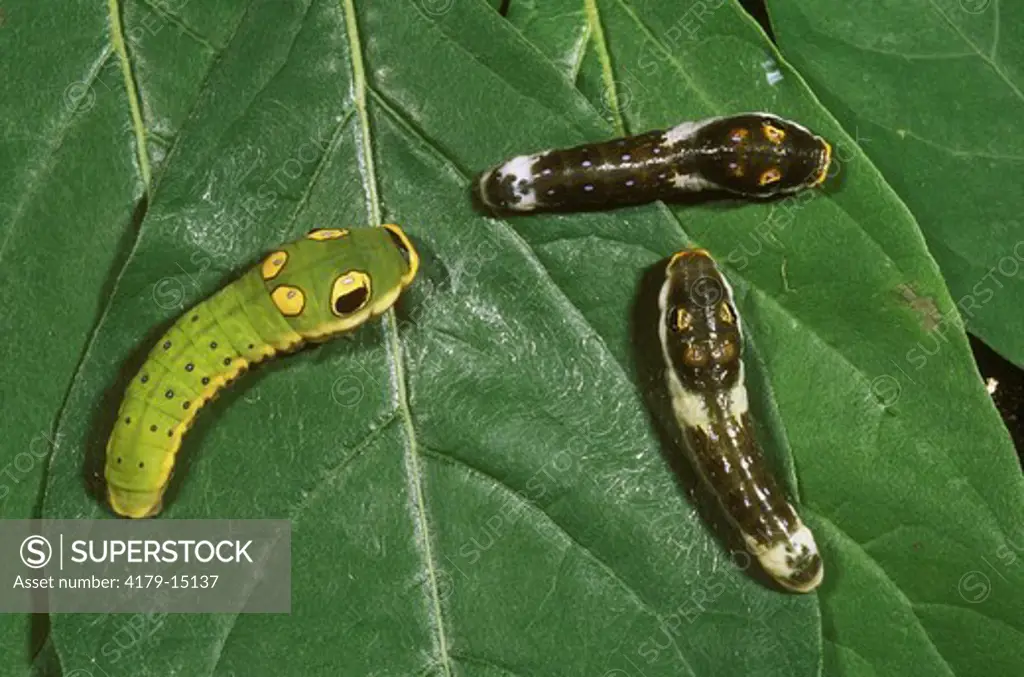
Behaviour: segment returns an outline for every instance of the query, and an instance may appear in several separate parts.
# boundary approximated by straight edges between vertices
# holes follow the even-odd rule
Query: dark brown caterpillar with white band
[[[482,204],[496,212],[562,211],[608,207],[676,199],[703,191],[723,191],[748,197],[763,198],[792,193],[819,185],[826,179],[831,159],[830,143],[801,125],[769,113],[748,113],[683,123],[672,128],[603,142],[515,157],[481,174],[476,188]]]
[[[660,315],[659,334],[666,366],[666,377],[675,414],[697,469],[721,502],[729,518],[740,531],[746,545],[768,574],[787,589],[806,593],[816,588],[823,579],[823,565],[814,537],[785,496],[766,463],[754,433],[744,381],[741,326],[730,286],[706,250],[692,249],[679,252],[669,262],[659,300]]]

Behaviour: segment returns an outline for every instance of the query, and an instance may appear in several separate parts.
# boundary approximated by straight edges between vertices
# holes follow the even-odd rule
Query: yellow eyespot
[[[768,123],[764,123],[762,128],[765,136],[769,142],[775,145],[781,144],[786,139],[786,132]]]
[[[265,280],[270,280],[276,277],[284,267],[288,259],[288,254],[284,251],[276,251],[267,256],[263,263],[261,268],[262,278]]]
[[[708,353],[704,348],[696,344],[688,344],[685,350],[683,358],[686,365],[692,367],[699,367],[704,365],[708,359]]]
[[[730,131],[730,138],[733,142],[738,144],[748,137],[750,133],[748,129],[744,128],[736,128]]]
[[[758,182],[760,186],[764,186],[778,182],[782,177],[782,172],[777,168],[772,168],[763,172],[760,176]]]
[[[369,300],[371,295],[371,282],[369,276],[360,271],[349,271],[338,277],[333,283],[331,295],[331,309],[334,314],[340,317],[349,315],[363,308]]]
[[[692,317],[684,308],[677,308],[670,318],[670,328],[676,332],[680,332],[688,330],[692,324]]]
[[[349,230],[345,229],[317,229],[310,232],[307,236],[308,239],[320,241],[336,239],[349,235]]]
[[[726,324],[734,324],[735,318],[731,310],[727,304],[723,302],[718,306],[718,317],[720,321]]]
[[[288,317],[298,316],[303,311],[305,303],[305,298],[303,292],[299,288],[286,285],[282,285],[275,288],[271,294],[271,299],[279,311],[284,315]]]

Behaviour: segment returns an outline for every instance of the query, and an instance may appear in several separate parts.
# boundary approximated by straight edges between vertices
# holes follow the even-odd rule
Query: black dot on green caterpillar
[[[105,475],[108,501],[113,511],[125,517],[140,518],[158,515],[183,436],[203,404],[250,366],[265,359],[349,332],[389,309],[418,273],[419,255],[401,228],[390,224],[379,228],[319,229],[266,255],[258,264],[200,304],[183,314],[156,344],[128,386],[106,449]]]
[[[820,185],[827,177],[832,153],[829,143],[803,126],[770,113],[745,113],[737,115],[685,122],[671,128],[603,142],[514,157],[480,175],[476,188],[478,198],[490,211],[503,212],[559,211],[603,208],[661,200],[672,201],[704,191],[721,191],[747,197],[764,198],[787,194]]]
[[[658,329],[666,370],[665,374],[675,416],[700,474],[719,500],[731,522],[739,529],[746,545],[767,573],[785,588],[802,593],[816,589],[823,577],[823,565],[814,537],[785,496],[769,468],[754,433],[744,381],[743,338],[741,323],[731,288],[710,255],[702,248],[681,251],[671,258],[659,298],[660,319]]]

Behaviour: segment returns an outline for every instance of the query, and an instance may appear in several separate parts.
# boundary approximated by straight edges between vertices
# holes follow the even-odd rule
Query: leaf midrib
[[[125,83],[132,122],[132,126],[136,141],[136,154],[139,168],[147,194],[152,190],[151,173],[145,126],[142,119],[140,102],[131,63],[124,38],[119,0],[108,0],[108,8],[111,36],[113,46],[118,55]]]
[[[421,461],[406,385],[404,360],[397,329],[397,321],[392,307],[384,316],[384,326],[393,369],[389,374],[394,383],[397,402],[406,438],[406,464],[409,484],[414,504],[416,525],[414,539],[419,547],[427,575],[428,593],[441,669],[446,677],[451,677],[452,671],[435,561],[423,491]],[[357,17],[353,0],[342,0],[342,9],[349,46],[354,104],[360,129],[360,153],[362,162],[359,170],[363,174],[372,226],[382,226],[373,144],[366,100],[367,81]]]

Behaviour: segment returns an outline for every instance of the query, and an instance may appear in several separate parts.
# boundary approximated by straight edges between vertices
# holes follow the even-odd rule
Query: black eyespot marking
[[[148,375],[144,374],[143,374],[140,379],[141,384],[142,383],[144,383],[148,382],[149,378]]]
[[[168,399],[172,399],[174,395],[173,390],[168,389],[165,393],[165,397]]]
[[[143,469],[145,466],[144,462],[142,461],[141,460],[138,464],[138,468]]]
[[[186,400],[183,404],[183,409],[187,409],[186,410],[190,408],[190,403],[187,401]]]
[[[168,429],[167,434],[168,437],[172,437],[173,435],[173,429]]]
[[[216,341],[214,341],[210,343],[210,348],[212,349],[216,349],[218,345]]]
[[[188,372],[192,372],[194,369],[194,365],[193,363],[189,363],[185,365],[185,370]]]
[[[249,344],[248,347],[249,351],[250,350],[254,349],[254,344]]]
[[[230,365],[232,360],[230,359],[232,358],[224,358],[223,363],[226,366]]]
[[[163,349],[168,350],[171,346],[172,345],[171,341],[167,340],[169,341],[165,341],[163,345]]]
[[[193,315],[191,319],[192,322],[194,322],[198,321],[199,317],[198,315]]]
[[[209,377],[203,377],[201,381],[202,384],[205,385],[209,384],[210,380]]]
[[[131,418],[130,417],[126,417],[125,420],[125,425],[130,424],[131,420]]]
[[[116,461],[117,463],[118,464],[122,464],[123,460],[122,457],[117,457]]]
[[[158,429],[159,428],[155,425],[151,425],[150,430],[152,432],[156,432]]]
[[[369,295],[369,290],[364,287],[360,287],[340,296],[335,300],[334,309],[336,314],[342,315],[346,315],[356,311],[364,305]]]

